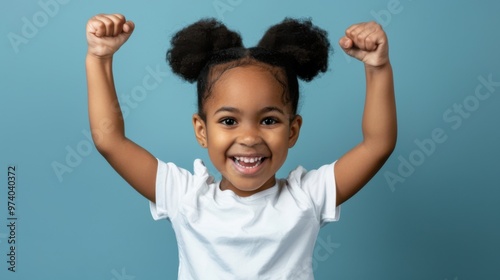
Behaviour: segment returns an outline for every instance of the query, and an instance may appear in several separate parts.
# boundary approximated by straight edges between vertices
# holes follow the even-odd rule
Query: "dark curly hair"
[[[235,67],[252,64],[258,64],[268,68],[283,86],[284,94],[284,102],[290,102],[293,114],[297,113],[299,94],[298,78],[309,82],[321,72],[325,72],[328,67],[328,57],[330,50],[330,44],[325,31],[312,24],[310,19],[302,20],[287,18],[280,23],[270,27],[256,46],[251,48],[244,48],[239,34],[230,30],[223,24],[214,19],[203,19],[188,26],[176,33],[171,40],[171,48],[167,53],[167,60],[173,71],[185,80],[192,83],[197,81],[198,103],[198,112],[203,119],[206,119],[203,108],[204,102],[211,92],[212,86],[225,71]]]

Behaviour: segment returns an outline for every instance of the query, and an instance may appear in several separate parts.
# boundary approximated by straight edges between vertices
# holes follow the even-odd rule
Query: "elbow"
[[[381,155],[381,157],[384,163],[387,161],[394,151],[395,148],[396,150],[396,142],[397,138],[395,135],[394,139],[388,140],[384,146],[380,149]]]
[[[384,138],[386,139],[380,139],[377,141],[366,141],[364,142],[364,146],[369,150],[372,155],[376,156],[382,163],[386,161],[391,155],[395,149],[397,140],[395,134],[394,137]]]
[[[397,141],[397,128],[393,128],[395,129],[392,129],[383,136],[385,137],[381,137],[374,141],[374,146],[380,154],[384,160],[385,160],[390,157],[391,153],[392,154],[396,147]]]
[[[392,154],[395,148],[395,144],[393,145],[382,150],[381,149],[380,157],[384,163]]]
[[[392,153],[395,149],[397,141],[398,131],[396,124],[395,124],[385,128],[374,129],[363,131],[363,139],[362,144],[372,153],[378,155],[382,158],[387,159]]]
[[[97,144],[95,141],[94,143],[96,149],[102,156],[106,158],[106,156],[110,154],[111,150],[110,147],[106,146],[107,145]]]
[[[397,141],[397,137],[395,134],[394,137],[391,138],[386,140],[379,148],[379,153],[380,151],[381,156],[384,160],[384,161],[388,159],[391,155],[395,149]]]
[[[93,141],[97,151],[105,158],[107,158],[116,150],[119,145],[124,139],[111,140],[111,139],[100,138],[93,135]]]
[[[96,149],[99,153],[100,154],[105,158],[106,158],[112,153],[112,149],[111,149],[110,145],[104,145],[101,143],[96,143],[94,140],[94,144],[96,148]]]
[[[385,150],[387,154],[387,156],[390,156],[394,150],[396,146],[397,140],[397,134],[394,135],[394,136],[387,140],[387,141],[386,145]]]

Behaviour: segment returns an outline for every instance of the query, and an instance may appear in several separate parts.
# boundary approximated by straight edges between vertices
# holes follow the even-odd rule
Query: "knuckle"
[[[104,22],[104,25],[107,30],[108,30],[112,28],[113,28],[113,23],[111,22]]]
[[[107,27],[106,26],[104,22],[99,20],[94,22],[96,23],[96,24],[99,29],[103,29]]]
[[[119,14],[115,14],[113,15],[115,19],[116,19],[118,23],[124,23],[125,21],[125,17],[123,15]]]

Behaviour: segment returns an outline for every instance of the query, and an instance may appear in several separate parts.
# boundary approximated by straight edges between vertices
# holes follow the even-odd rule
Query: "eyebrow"
[[[275,106],[267,106],[269,107],[265,107],[258,112],[261,114],[271,112],[277,112],[283,115],[285,115],[285,112],[281,109]],[[215,111],[214,114],[214,115],[221,112],[240,113],[241,111],[235,107],[223,106]]]

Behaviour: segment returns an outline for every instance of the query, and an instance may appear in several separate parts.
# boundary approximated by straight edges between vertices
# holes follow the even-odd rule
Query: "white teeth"
[[[252,163],[259,162],[262,160],[262,157],[235,157],[236,160],[240,162],[248,163]]]
[[[234,157],[235,161],[236,164],[242,168],[247,168],[245,169],[254,168],[258,166],[262,163],[263,157]],[[253,164],[255,165],[251,166],[242,165],[242,163],[249,164]]]

